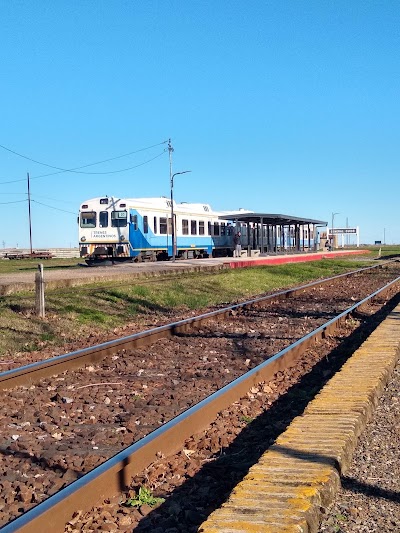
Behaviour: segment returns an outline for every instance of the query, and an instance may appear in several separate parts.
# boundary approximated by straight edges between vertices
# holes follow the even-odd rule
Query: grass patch
[[[149,326],[159,320],[169,321],[172,313],[192,310],[202,312],[204,308],[218,306],[252,298],[268,292],[306,283],[313,280],[371,265],[370,258],[367,262],[354,257],[350,259],[329,259],[312,262],[195,273],[157,278],[136,278],[131,281],[110,281],[80,286],[46,291],[46,319],[40,319],[34,314],[35,302],[35,293],[14,293],[0,298],[0,355],[25,350],[27,346],[38,346],[44,343],[61,346],[68,341],[86,337],[93,333],[99,333],[125,326],[134,320]]]
[[[32,259],[12,260],[6,259],[0,259],[0,274],[35,271],[38,269],[38,264],[42,263],[45,269],[58,269],[62,268],[75,269],[80,268],[79,263],[83,261],[78,258],[59,259],[55,258],[53,259],[48,259],[44,260]]]

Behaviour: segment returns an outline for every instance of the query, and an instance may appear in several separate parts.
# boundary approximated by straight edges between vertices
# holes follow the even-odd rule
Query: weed
[[[240,418],[240,420],[246,423],[246,424],[250,424],[254,419],[254,418],[244,415],[243,414]]]
[[[165,500],[164,498],[154,497],[151,491],[143,486],[139,488],[138,494],[134,497],[127,500],[125,504],[127,506],[135,507],[139,507],[143,505],[147,505],[153,508],[155,505],[163,503]]]

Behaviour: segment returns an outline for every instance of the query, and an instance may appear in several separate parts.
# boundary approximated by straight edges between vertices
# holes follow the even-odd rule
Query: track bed
[[[279,302],[233,311],[226,320],[215,318],[191,331],[158,341],[149,347],[132,350],[119,350],[100,364],[93,364],[46,379],[27,387],[18,387],[4,393],[0,410],[2,463],[1,488],[5,495],[0,524],[4,524],[121,450],[292,343],[397,276],[400,270],[396,264],[384,269],[379,269],[332,281],[321,287],[306,290],[298,296]],[[183,451],[169,463],[161,459],[133,482],[133,486],[145,484],[164,495],[200,470],[207,478],[205,464],[220,455],[216,472],[223,472],[227,465],[224,459],[235,450],[238,458],[219,488],[215,487],[216,479],[211,477],[208,485],[194,486],[195,498],[183,497],[189,504],[185,507],[180,503],[176,513],[157,511],[143,521],[141,527],[149,531],[166,531],[166,524],[177,529],[171,531],[194,531],[212,505],[210,491],[220,497],[243,472],[251,459],[247,453],[251,448],[255,454],[273,440],[286,423],[280,408],[290,417],[303,403],[302,393],[277,407],[277,399],[320,361],[326,360],[321,367],[322,378],[332,373],[331,363],[324,358],[349,334],[355,331],[384,302],[376,301],[355,318],[347,321],[338,334],[309,350],[296,366],[279,374],[273,382],[261,384],[250,391],[245,399],[222,413],[206,434],[195,436],[186,443]],[[130,530],[147,511],[116,507],[113,522],[119,530]],[[263,426],[261,442],[255,437],[252,445],[238,437],[259,413],[272,418]],[[101,511],[79,525],[80,517],[67,527],[71,531],[80,527],[86,531],[102,529],[105,520]],[[321,380],[320,373],[309,386],[314,389]],[[264,413],[266,407],[273,405],[270,415]],[[198,500],[209,500],[207,506]]]

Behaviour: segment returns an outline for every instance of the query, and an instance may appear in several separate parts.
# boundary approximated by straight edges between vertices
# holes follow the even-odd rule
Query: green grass
[[[35,294],[30,292],[12,294],[0,298],[0,355],[9,355],[19,351],[34,350],[46,345],[62,346],[69,341],[81,339],[84,344],[92,333],[106,333],[111,330],[124,327],[134,322],[149,328],[158,321],[170,322],[173,313],[185,313],[191,310],[201,312],[208,307],[217,306],[255,297],[261,294],[291,286],[301,285],[308,281],[371,265],[370,257],[353,259],[330,259],[313,262],[217,271],[156,278],[137,278],[131,281],[110,281],[83,286],[46,291],[46,317],[42,320],[35,315]]]
[[[67,268],[71,269],[75,268],[79,268],[78,265],[82,260],[78,258],[64,259],[58,259],[54,258],[54,259],[43,260],[33,259],[14,260],[4,259],[0,259],[0,274],[36,271],[39,263],[43,264],[45,269],[63,268]]]

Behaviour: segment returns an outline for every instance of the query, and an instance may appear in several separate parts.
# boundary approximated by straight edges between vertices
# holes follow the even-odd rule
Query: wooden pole
[[[28,196],[28,205],[29,221],[29,225],[30,245],[30,252],[31,256],[33,252],[32,243],[32,233],[31,214],[31,209],[30,190],[30,177],[28,172],[27,174]]]
[[[41,318],[45,318],[45,290],[44,292],[45,287],[43,269],[43,265],[39,263],[38,267],[38,271],[35,275],[35,284],[36,306],[36,314]]]

